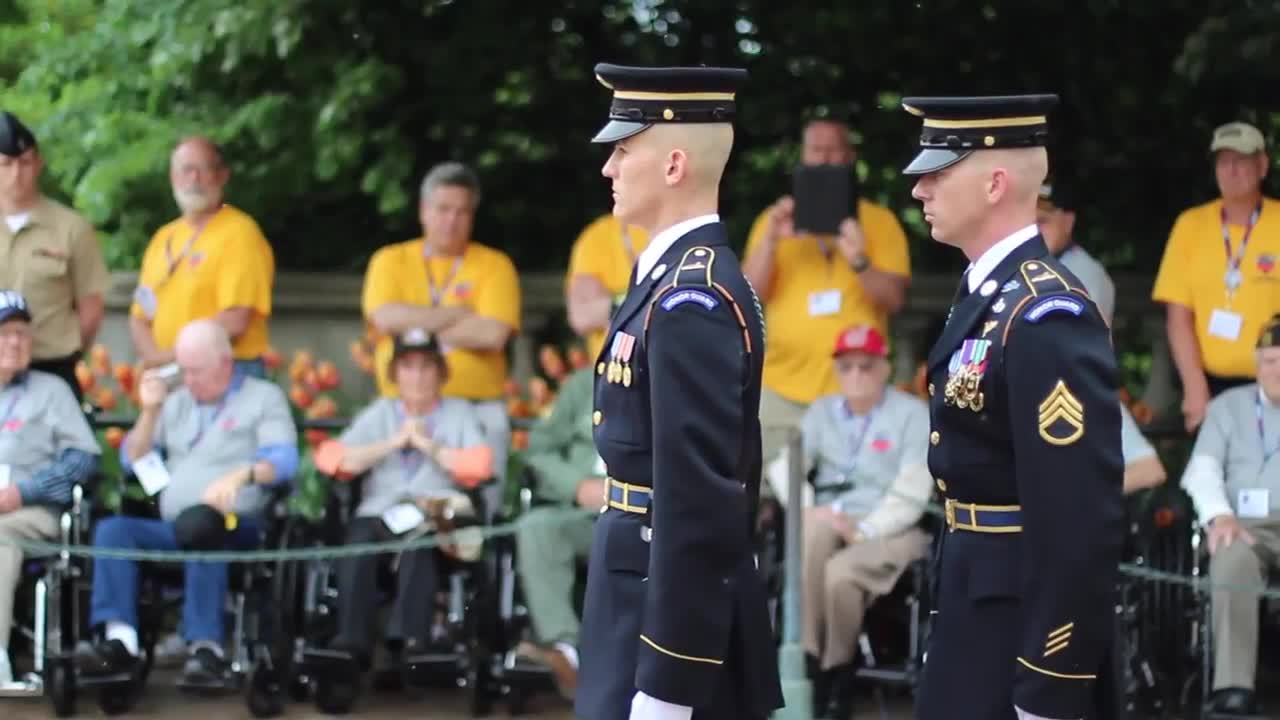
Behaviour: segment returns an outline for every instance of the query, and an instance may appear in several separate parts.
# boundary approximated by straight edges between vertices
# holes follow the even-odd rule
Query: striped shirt
[[[87,480],[96,467],[101,450],[89,425],[71,390],[61,378],[41,371],[28,370],[17,377],[0,391],[0,465],[8,466],[8,481],[17,485],[24,504],[56,508],[69,503],[74,484]]]

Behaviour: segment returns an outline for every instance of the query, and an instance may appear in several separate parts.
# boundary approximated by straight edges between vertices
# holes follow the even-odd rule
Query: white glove
[[[1015,706],[1015,709],[1019,720],[1055,720],[1027,712]],[[1082,718],[1077,720],[1083,720]]]
[[[691,720],[693,708],[666,702],[649,696],[642,692],[637,691],[632,700],[629,720]]]

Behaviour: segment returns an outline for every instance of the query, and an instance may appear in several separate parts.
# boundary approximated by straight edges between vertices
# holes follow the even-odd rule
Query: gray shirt
[[[1122,422],[1121,436],[1122,444],[1122,452],[1124,464],[1128,466],[1142,459],[1156,455],[1156,450],[1142,433],[1132,414],[1124,403],[1120,403]]]
[[[815,503],[821,505],[839,504],[841,510],[849,515],[866,516],[880,505],[898,476],[916,466],[927,468],[929,428],[928,407],[922,399],[890,387],[879,405],[865,416],[855,416],[848,409],[842,396],[832,395],[819,398],[809,407],[801,422],[806,473],[816,468],[815,485]],[[843,484],[852,484],[850,489],[838,489]]]
[[[455,490],[453,479],[446,470],[413,448],[393,452],[371,468],[363,486],[362,500],[355,514],[362,517],[377,517],[401,502]],[[419,418],[432,440],[445,447],[464,448],[482,446],[486,441],[479,419],[470,403],[462,399],[444,398],[429,415]],[[399,431],[406,419],[401,401],[390,398],[380,398],[360,412],[341,436],[340,442],[345,445],[365,445],[390,439]]]
[[[1280,512],[1280,407],[1266,400],[1257,383],[1226,390],[1210,402],[1183,479],[1183,485],[1194,502],[1200,519],[1205,522],[1224,512],[1241,513],[1238,504],[1241,491],[1268,490],[1270,514]],[[1259,410],[1263,434],[1259,434]]]
[[[1060,260],[1084,285],[1085,290],[1095,302],[1107,325],[1111,327],[1115,304],[1115,288],[1112,280],[1103,265],[1079,245],[1073,245],[1061,254]]]
[[[0,389],[0,464],[9,466],[9,482],[16,485],[28,482],[34,473],[52,464],[63,450],[70,448],[100,456],[101,451],[94,435],[70,389],[61,378],[41,371],[29,370],[23,378]]]
[[[173,520],[185,509],[201,503],[203,494],[211,484],[230,472],[242,469],[253,461],[260,450],[286,444],[297,446],[297,432],[287,400],[282,390],[275,383],[251,377],[237,376],[224,398],[218,403],[200,404],[184,386],[170,394],[164,402],[153,439],[153,447],[163,451],[171,484],[160,493],[160,510],[163,520]],[[268,488],[255,484],[244,487],[237,496],[235,513],[247,516],[262,514],[270,497]]]

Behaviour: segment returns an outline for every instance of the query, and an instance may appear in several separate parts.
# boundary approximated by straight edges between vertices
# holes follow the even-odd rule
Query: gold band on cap
[[[677,101],[732,101],[735,97],[734,93],[710,92],[689,92],[685,93],[673,92],[616,91],[614,93],[615,99],[630,100]]]
[[[942,129],[960,129],[1006,127],[1017,127],[1030,126],[1047,123],[1047,116],[1022,116],[1002,118],[953,120],[926,118],[923,122],[923,126]]]

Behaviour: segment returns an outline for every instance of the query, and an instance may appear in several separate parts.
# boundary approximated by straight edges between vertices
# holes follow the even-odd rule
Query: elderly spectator
[[[1072,234],[1076,219],[1076,199],[1063,184],[1047,182],[1040,187],[1037,209],[1037,221],[1048,250],[1060,259],[1084,286],[1084,289],[1095,302],[1106,323],[1112,326],[1115,304],[1115,285],[1105,267],[1082,247],[1074,242]],[[1129,408],[1121,402],[1122,430],[1122,451],[1126,468],[1123,492],[1127,494],[1159,485],[1165,481],[1166,473],[1154,449],[1142,434]]]
[[[38,182],[44,163],[33,133],[9,112],[0,112],[0,212],[6,221],[0,225],[0,246],[6,260],[0,264],[0,285],[21,293],[32,303],[32,368],[52,373],[67,382],[79,403],[83,397],[74,369],[84,350],[91,346],[104,318],[104,295],[109,281],[107,269],[92,227],[81,215],[40,193]]]
[[[13,290],[0,292],[0,489],[0,691],[29,689],[36,685],[29,679],[15,683],[8,651],[13,615],[13,599],[21,577],[22,551],[11,543],[20,540],[52,540],[58,536],[57,513],[70,502],[72,486],[86,480],[96,467],[100,451],[95,438],[69,387],[51,374],[30,368],[33,342],[32,315],[24,298]]]
[[[1280,566],[1280,459],[1276,457],[1280,452],[1280,314],[1261,330],[1255,352],[1257,382],[1227,390],[1211,401],[1181,482],[1193,502],[1199,519],[1207,528],[1207,542],[1210,555],[1210,580],[1215,588],[1212,595],[1213,689],[1209,704],[1210,710],[1227,714],[1258,715],[1254,693],[1259,631],[1258,594],[1250,589],[1263,586],[1266,568]]]
[[[917,525],[931,494],[931,477],[927,465],[929,414],[925,401],[887,385],[891,371],[885,339],[876,328],[861,324],[838,334],[832,355],[839,379],[840,392],[818,398],[808,409],[802,421],[804,468],[814,474],[814,506],[806,509],[802,575],[803,643],[815,671],[815,716],[845,720],[850,716],[852,667],[864,614],[876,597],[889,593],[909,564],[924,555],[929,539]]]
[[[212,319],[193,321],[179,332],[175,345],[176,361],[182,373],[182,387],[170,393],[164,378],[156,371],[144,373],[140,387],[141,413],[121,447],[121,462],[127,472],[134,472],[150,495],[159,494],[159,519],[117,516],[104,519],[95,530],[93,544],[97,547],[161,550],[196,549],[251,549],[257,545],[273,488],[292,481],[298,465],[297,433],[286,397],[276,384],[235,372],[231,342],[225,327]],[[87,676],[131,671],[140,660],[137,604],[138,562],[118,559],[98,559],[94,561],[90,623],[104,632],[102,641],[77,647],[76,664]],[[223,614],[229,572],[225,563],[193,562],[185,564],[182,625],[190,650],[183,674],[185,685],[217,687],[229,682],[229,663],[223,652]]]
[[[157,230],[145,252],[130,314],[130,330],[136,353],[148,369],[173,362],[175,342],[180,330],[193,320],[212,319],[221,325],[232,338],[236,370],[259,378],[266,377],[262,357],[269,345],[268,318],[271,313],[275,265],[273,251],[255,220],[244,212],[225,203],[225,187],[231,176],[220,148],[207,138],[193,137],[178,143],[170,158],[170,183],[182,216]]]
[[[813,337],[832,337],[851,324],[868,325],[887,335],[888,317],[903,307],[910,271],[907,241],[900,223],[890,210],[865,198],[857,199],[856,216],[842,223],[838,237],[797,234],[793,226],[794,199],[786,195],[760,215],[751,229],[742,269],[757,292],[765,310],[768,330],[760,417],[763,430],[763,459],[769,464],[815,398],[836,392],[839,384],[829,355],[813,347]],[[803,165],[847,165],[852,174],[856,154],[849,140],[849,129],[842,123],[821,119],[804,127],[802,161]]]
[[[470,403],[441,397],[441,387],[448,381],[449,369],[433,336],[417,328],[396,337],[388,373],[397,385],[399,398],[380,398],[364,409],[338,439],[324,443],[317,454],[317,467],[343,481],[366,473],[361,501],[346,534],[346,544],[381,542],[421,530],[447,504],[460,514],[474,511],[458,488],[471,488],[492,476],[492,450],[485,443],[484,431]],[[337,635],[329,644],[337,663],[325,682],[345,682],[353,692],[359,684],[351,682],[371,661],[373,646],[372,632],[377,600],[376,579],[381,557],[366,555],[337,561],[338,604]],[[400,554],[397,567],[398,588],[386,635],[409,658],[429,647],[439,575],[437,550],[421,549]]]
[[[641,228],[634,226],[625,227],[612,213],[598,218],[586,227],[573,244],[565,285],[568,322],[576,334],[586,340],[586,352],[593,361],[600,354],[612,313],[624,297],[638,256],[648,245],[648,234]]]
[[[533,425],[530,430],[525,463],[536,476],[535,508],[524,518],[516,534],[519,573],[537,643],[523,643],[518,649],[519,654],[551,669],[561,694],[570,700],[576,692],[580,622],[573,605],[575,561],[587,557],[592,543],[595,512],[604,506],[605,470],[593,440],[593,369],[584,368],[575,372],[562,384],[550,414]]]
[[[1280,203],[1262,195],[1262,184],[1270,164],[1262,133],[1252,125],[1236,122],[1217,127],[1211,143],[1216,181],[1222,198],[1185,210],[1177,219],[1170,234],[1153,290],[1153,299],[1166,304],[1168,340],[1183,388],[1182,412],[1188,432],[1201,424],[1209,401],[1224,390],[1253,381],[1255,371],[1252,344],[1265,322],[1280,309],[1280,295],[1272,289],[1280,279]]]
[[[436,335],[449,367],[449,377],[442,390],[443,396],[471,402],[494,452],[494,468],[500,480],[504,476],[511,429],[502,392],[507,372],[506,344],[521,328],[521,303],[519,279],[510,258],[501,251],[474,241],[471,236],[474,217],[480,198],[480,183],[474,172],[462,163],[448,162],[433,167],[422,180],[419,211],[424,236],[379,249],[370,260],[364,281],[362,304],[366,319],[383,335],[375,350],[379,389],[384,396],[394,397],[398,389],[388,373],[394,336],[418,327]],[[500,487],[496,484],[485,500],[496,504]]]

